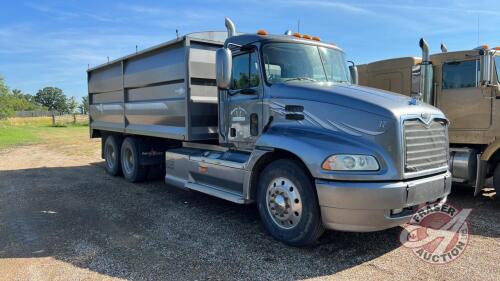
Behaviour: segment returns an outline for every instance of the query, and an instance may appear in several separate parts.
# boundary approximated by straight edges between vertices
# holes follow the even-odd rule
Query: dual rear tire
[[[104,145],[104,156],[106,164],[106,172],[113,176],[123,175],[126,180],[132,182],[139,182],[144,180],[147,176],[149,166],[141,165],[140,160],[141,154],[139,139],[132,137],[126,137],[122,142],[122,139],[114,135],[110,135],[106,137]]]

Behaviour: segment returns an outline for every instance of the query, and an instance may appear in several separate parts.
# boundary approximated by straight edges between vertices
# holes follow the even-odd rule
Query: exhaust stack
[[[227,30],[228,36],[228,38],[233,36],[236,35],[236,31],[235,26],[232,20],[226,17],[225,20],[225,25]]]
[[[422,94],[422,101],[429,104],[433,105],[433,70],[432,63],[430,60],[429,46],[428,45],[424,38],[420,38],[419,45],[422,51],[421,73],[420,84],[420,91]]]
[[[442,42],[440,47],[442,52],[443,53],[447,53],[448,51],[448,50],[447,46],[443,43]]]

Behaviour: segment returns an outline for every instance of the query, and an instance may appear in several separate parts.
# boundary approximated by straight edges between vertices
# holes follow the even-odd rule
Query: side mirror
[[[351,78],[352,84],[358,84],[359,74],[358,76],[358,71],[357,67],[353,61],[347,61],[352,64],[349,66],[349,70]]]
[[[216,77],[217,87],[221,89],[229,89],[231,83],[232,61],[232,51],[227,48],[221,48],[216,51]]]
[[[479,55],[480,53],[479,67],[480,71],[479,76],[479,82],[480,86],[487,86],[492,84],[493,76],[493,69],[492,71],[493,62],[492,64],[493,59],[492,55],[486,50],[480,50]]]

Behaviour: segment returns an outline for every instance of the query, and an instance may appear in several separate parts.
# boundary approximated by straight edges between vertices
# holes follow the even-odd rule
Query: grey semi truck
[[[347,231],[376,231],[405,224],[420,205],[431,203],[444,203],[451,189],[451,176],[448,170],[448,121],[441,111],[434,107],[403,95],[356,85],[357,71],[354,65],[348,66],[343,51],[335,45],[322,42],[319,38],[287,31],[284,35],[272,35],[261,29],[255,34],[237,34],[233,22],[226,18],[227,32],[207,32],[193,33],[88,70],[88,85],[90,109],[90,136],[102,139],[102,152],[107,172],[112,175],[123,175],[126,180],[133,182],[144,180],[150,167],[161,166],[165,168],[165,182],[170,186],[201,192],[240,204],[256,203],[264,226],[274,238],[291,245],[304,245],[312,243],[327,229]]]

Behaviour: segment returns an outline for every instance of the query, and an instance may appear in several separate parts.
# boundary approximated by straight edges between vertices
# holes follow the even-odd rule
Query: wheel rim
[[[282,177],[272,180],[268,187],[266,194],[266,204],[268,212],[275,223],[281,228],[290,229],[296,226],[300,221],[302,214],[302,202],[300,194],[298,190],[291,180]]]
[[[134,156],[132,152],[129,148],[126,148],[123,156],[124,169],[127,174],[132,174],[134,169],[135,163]]]
[[[113,169],[115,167],[116,163],[116,151],[115,151],[113,146],[109,144],[106,147],[105,155],[106,157],[106,162],[109,168]]]

